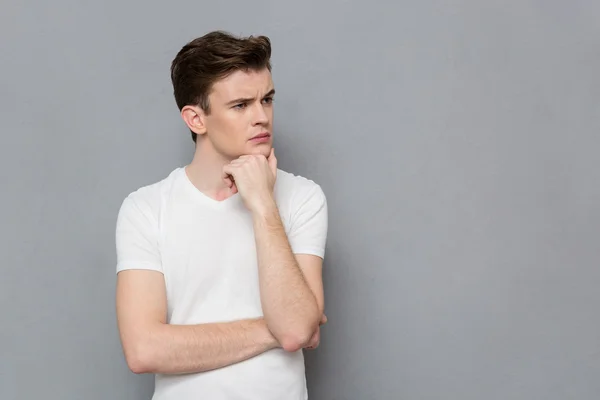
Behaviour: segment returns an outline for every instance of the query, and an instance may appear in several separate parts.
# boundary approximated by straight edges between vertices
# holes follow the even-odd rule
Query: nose
[[[254,118],[254,124],[256,125],[263,124],[267,124],[269,121],[269,117],[263,105],[259,103],[255,109]]]

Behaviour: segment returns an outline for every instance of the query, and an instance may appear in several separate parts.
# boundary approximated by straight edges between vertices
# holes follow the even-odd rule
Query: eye
[[[234,105],[233,108],[236,109],[241,109],[245,108],[247,104],[245,103],[241,103]]]
[[[262,101],[265,102],[266,104],[270,104],[274,101],[273,97],[267,97]]]

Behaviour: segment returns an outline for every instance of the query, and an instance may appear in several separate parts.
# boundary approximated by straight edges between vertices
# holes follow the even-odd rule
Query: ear
[[[206,116],[203,110],[198,106],[193,106],[189,105],[182,108],[181,113],[182,118],[190,130],[198,135],[202,135],[206,133]]]

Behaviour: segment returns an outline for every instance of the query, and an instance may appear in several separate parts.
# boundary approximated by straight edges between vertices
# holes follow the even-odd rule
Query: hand
[[[252,211],[256,211],[260,206],[273,199],[273,190],[276,178],[277,170],[277,160],[274,153],[273,147],[268,158],[261,155],[244,155],[232,161],[223,167],[223,178],[225,182],[231,189],[233,193],[239,192],[246,206]]]
[[[309,342],[305,347],[307,349],[315,349],[319,346],[320,342],[320,326],[325,324],[327,322],[327,318],[325,314],[323,314],[322,318],[316,331],[311,338]]]

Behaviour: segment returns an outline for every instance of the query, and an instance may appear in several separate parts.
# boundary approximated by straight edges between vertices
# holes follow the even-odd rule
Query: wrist
[[[263,196],[252,205],[250,209],[254,216],[259,217],[265,217],[273,214],[277,210],[277,206],[273,196]]]

